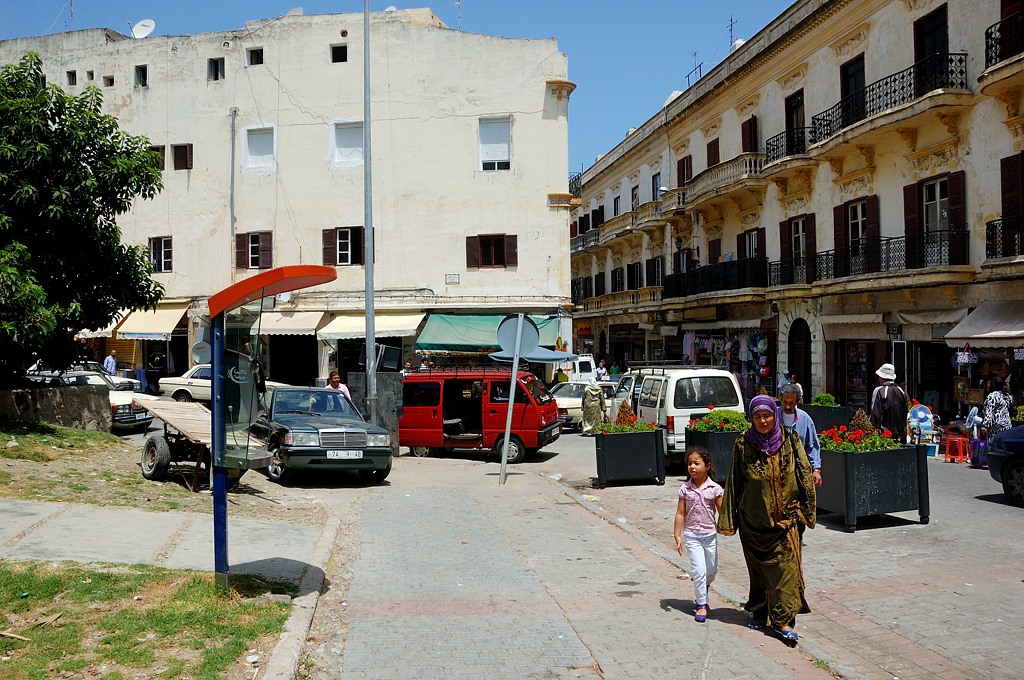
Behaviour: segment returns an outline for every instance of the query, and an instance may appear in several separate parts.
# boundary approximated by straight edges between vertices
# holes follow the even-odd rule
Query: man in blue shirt
[[[790,383],[779,389],[781,412],[781,425],[788,431],[796,432],[802,442],[813,471],[813,479],[816,487],[821,487],[822,479],[820,471],[821,462],[819,438],[813,421],[807,413],[797,407],[800,389],[797,385]]]
[[[117,374],[116,350],[111,349],[109,355],[104,360],[102,367],[109,375],[114,376]]]

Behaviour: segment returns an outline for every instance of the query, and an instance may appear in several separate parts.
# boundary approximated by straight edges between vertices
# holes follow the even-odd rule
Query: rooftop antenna
[[[150,35],[155,28],[155,22],[151,19],[143,19],[132,26],[129,22],[131,29],[131,34],[133,38],[138,39],[144,38]]]
[[[737,22],[733,18],[730,14],[729,21],[727,26],[729,30],[729,43],[731,47],[734,43],[734,34],[733,29]]]
[[[461,0],[454,0],[455,5],[457,14],[457,29],[461,32]],[[447,0],[444,1],[447,2]]]

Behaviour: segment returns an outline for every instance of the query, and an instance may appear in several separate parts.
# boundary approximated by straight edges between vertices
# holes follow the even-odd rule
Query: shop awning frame
[[[127,308],[119,311],[108,325],[100,329],[82,329],[77,333],[77,337],[81,339],[102,338],[112,338],[114,332],[123,321],[128,317],[131,312]]]
[[[415,336],[426,314],[421,312],[382,312],[376,311],[374,315],[374,329],[376,338],[395,337],[401,338]],[[365,312],[345,314],[337,315],[317,332],[318,339],[323,340],[358,339],[365,338]]]
[[[943,337],[949,347],[961,347],[967,343],[973,348],[1015,348],[1024,346],[1024,305],[1019,301],[1000,300],[983,302],[967,315],[965,319],[958,324]]]
[[[497,327],[507,314],[432,314],[427,317],[414,348],[421,353],[441,352],[475,354],[488,354],[500,350],[497,338]],[[538,327],[540,334],[539,346],[553,349],[559,336],[559,319],[540,316],[530,316]]]
[[[324,311],[264,311],[261,315],[260,320],[252,329],[254,334],[270,336],[297,335],[315,335],[324,320]]]
[[[167,341],[187,310],[190,303],[186,302],[161,304],[156,310],[144,311],[136,311],[129,315],[115,332],[118,339],[135,340],[148,340]]]

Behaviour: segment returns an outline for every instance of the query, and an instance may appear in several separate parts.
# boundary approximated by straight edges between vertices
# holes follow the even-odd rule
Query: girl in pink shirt
[[[717,513],[722,503],[723,488],[714,480],[715,473],[710,453],[703,449],[695,449],[687,452],[687,466],[690,479],[679,489],[679,497],[674,524],[674,534],[678,555],[683,555],[684,546],[691,564],[691,576],[694,584],[695,622],[706,622],[708,612],[708,590],[717,573],[717,538],[716,527]]]

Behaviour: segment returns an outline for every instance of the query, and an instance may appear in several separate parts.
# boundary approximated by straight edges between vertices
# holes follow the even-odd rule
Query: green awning
[[[506,315],[430,314],[421,332],[415,345],[416,350],[430,352],[489,353],[498,351],[497,328]],[[534,316],[530,316],[539,329],[541,347],[554,348],[558,336],[558,319]]]

